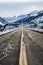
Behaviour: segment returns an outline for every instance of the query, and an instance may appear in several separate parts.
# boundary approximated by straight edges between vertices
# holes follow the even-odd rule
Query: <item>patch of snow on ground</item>
[[[37,28],[39,27],[33,28],[29,28],[29,27],[27,24],[26,27],[28,27],[28,29],[40,32],[43,32],[43,29]]]
[[[12,31],[16,29],[9,29],[11,30],[7,30],[2,32],[0,30],[0,35],[2,35]]]

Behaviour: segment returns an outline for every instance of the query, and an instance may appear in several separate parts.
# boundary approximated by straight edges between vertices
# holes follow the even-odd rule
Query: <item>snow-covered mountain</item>
[[[27,26],[31,28],[34,28],[43,29],[43,10],[38,11],[36,10],[29,13],[30,14],[20,15],[16,17],[17,16],[9,17],[4,17],[4,21],[5,19],[8,23],[7,29],[9,25],[9,28],[11,26],[12,28],[12,26],[16,27],[22,24],[22,23]]]
[[[7,23],[8,22],[1,17],[0,18],[0,22],[4,24],[5,24]]]
[[[20,18],[15,22],[20,24],[23,23],[27,26],[31,28],[36,28],[43,29],[43,10],[39,11],[35,11],[37,10],[33,11],[30,13],[25,15],[17,16]]]
[[[29,14],[32,16],[36,16],[41,12],[36,10],[34,11],[33,11]]]
[[[9,17],[4,17],[4,21],[5,20],[9,23],[13,23],[17,21],[26,17],[28,16],[24,15],[18,15],[20,16],[15,17],[17,16]]]
[[[42,10],[38,12],[35,11],[31,13],[31,15],[34,14],[35,14],[35,15],[31,21],[29,22],[28,22],[27,26],[28,26],[32,28],[36,28],[43,29],[43,10]],[[37,15],[36,16],[36,14],[37,14]]]
[[[4,21],[5,19],[8,23],[12,23],[16,20],[16,16],[12,16],[14,17],[4,17]]]

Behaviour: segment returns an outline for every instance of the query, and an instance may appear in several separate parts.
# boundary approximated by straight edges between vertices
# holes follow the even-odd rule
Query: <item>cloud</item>
[[[3,16],[1,17],[6,16],[12,16],[16,15],[17,16],[22,14],[26,14],[34,10],[42,10],[43,8],[43,1],[41,0],[29,0],[29,2],[8,2],[4,3],[6,2],[2,3],[4,2],[0,3],[0,16]],[[28,0],[26,0],[26,1],[27,1]]]
[[[0,2],[34,2],[39,1],[37,2],[42,1],[43,1],[43,0],[0,0]]]

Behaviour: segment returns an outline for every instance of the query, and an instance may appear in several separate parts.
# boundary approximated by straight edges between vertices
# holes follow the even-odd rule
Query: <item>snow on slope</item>
[[[36,29],[33,28],[29,28],[29,29],[40,32],[43,32],[43,29],[34,28]]]
[[[36,11],[33,11],[29,14],[32,16],[37,16],[38,15],[40,11],[34,10]]]
[[[6,24],[3,24],[0,20],[0,25],[4,26]]]
[[[41,12],[43,14],[43,10],[40,11],[34,11],[30,13],[32,16],[35,16],[35,19],[31,20],[30,23],[27,23],[26,25],[28,28],[31,28],[32,30],[40,31],[40,32],[43,32],[43,15],[41,16]],[[37,16],[38,14],[39,16]],[[39,14],[40,14],[40,15]],[[37,17],[36,16],[37,16]]]
[[[4,18],[8,23],[12,23],[16,20],[16,16],[12,16],[14,17],[4,17]]]
[[[4,21],[5,19],[8,23],[12,23],[16,21],[24,18],[27,17],[27,13],[26,15],[20,15],[16,17],[17,16],[9,17],[4,17]]]
[[[19,28],[17,28],[15,26],[15,28],[7,30],[4,30],[2,33],[0,30],[0,36],[10,32],[15,30]],[[21,28],[21,27],[22,26],[18,27]]]
[[[28,29],[36,31],[41,32],[43,33],[43,29],[35,28],[31,28],[27,25],[24,26],[28,27]]]
[[[12,31],[18,28],[13,28],[15,29],[6,30],[2,32],[0,30],[0,35],[3,35]]]
[[[43,16],[39,17],[33,20],[35,23],[39,23],[39,21],[43,21]]]
[[[31,29],[33,30],[41,32],[43,32],[43,29],[34,28],[36,29]]]
[[[1,32],[0,31],[0,35],[3,35],[14,30],[15,29],[10,29],[12,30],[8,30]]]
[[[33,22],[37,24],[37,27],[35,28],[39,28],[43,27],[43,16],[40,17],[33,20]]]
[[[31,12],[31,13],[28,14],[25,14],[25,15],[21,15],[17,17],[7,17],[7,18],[5,18],[10,23],[12,22],[12,23],[14,22],[21,19],[25,19],[26,18],[26,21],[24,20],[24,22],[27,22],[27,24],[26,25],[31,28],[33,28],[36,29],[37,28],[37,29],[41,29],[42,30],[43,29],[43,15],[41,16],[42,13],[43,13],[43,10],[40,11],[37,11],[36,10]],[[35,19],[34,18],[31,18],[31,17],[35,17]],[[30,19],[32,19],[31,21]],[[27,20],[29,21],[27,22]],[[40,15],[39,14],[40,14]],[[38,15],[39,15],[39,16]],[[37,17],[36,17],[37,16]],[[30,17],[30,18],[29,17]],[[23,20],[22,20],[23,21]],[[29,24],[30,23],[30,24]]]

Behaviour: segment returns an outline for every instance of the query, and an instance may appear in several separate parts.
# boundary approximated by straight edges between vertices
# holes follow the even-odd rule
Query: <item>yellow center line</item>
[[[23,37],[23,23],[22,25],[22,32],[21,39],[21,43],[20,54],[19,65],[28,65],[27,60],[26,50],[25,45],[23,39],[24,35]]]

